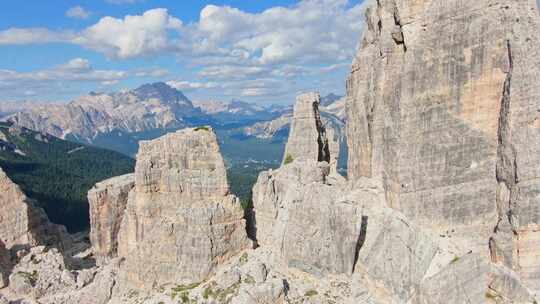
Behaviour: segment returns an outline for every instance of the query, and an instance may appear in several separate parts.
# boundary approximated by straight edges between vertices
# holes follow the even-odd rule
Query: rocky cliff
[[[341,301],[373,303],[483,303],[488,299],[497,299],[496,303],[534,303],[534,287],[515,269],[508,267],[496,260],[488,259],[473,241],[467,239],[448,236],[414,218],[409,218],[390,204],[384,179],[380,176],[358,177],[349,181],[331,176],[328,162],[298,157],[287,162],[278,170],[261,173],[254,189],[253,199],[257,226],[257,241],[262,248],[267,248],[274,263],[290,271],[298,270],[323,282],[337,275],[342,275],[350,286],[363,285],[360,294],[352,294]],[[309,152],[317,151],[325,130],[311,127],[317,125],[318,115],[296,115],[292,124],[298,128],[292,129],[287,147],[309,151],[304,155],[313,156]],[[297,105],[302,105],[303,99],[299,98]],[[310,131],[318,135],[309,137]],[[328,297],[322,301],[328,303]],[[477,236],[471,235],[472,240]]]
[[[224,164],[214,132],[208,127],[185,129],[154,140],[141,143],[135,171],[135,186],[129,198],[119,237],[119,255],[126,258],[125,278],[138,288],[150,288],[169,283],[188,283],[200,282],[212,274],[216,266],[249,246],[241,207],[237,198],[230,194]]]
[[[129,193],[135,184],[134,173],[112,178],[96,184],[88,193],[88,199],[90,207],[90,221],[91,225],[90,238],[93,248],[94,254],[98,263],[102,263],[106,262],[111,258],[117,257],[118,245],[118,234],[125,211]]]
[[[530,286],[539,288],[538,272],[539,260],[536,254],[540,216],[539,148],[540,90],[537,79],[539,65],[540,21],[535,1],[391,1],[379,1],[367,10],[367,26],[347,84],[349,177],[354,180],[364,176],[383,179],[387,205],[401,211],[409,218],[478,252],[483,256],[517,271]]]

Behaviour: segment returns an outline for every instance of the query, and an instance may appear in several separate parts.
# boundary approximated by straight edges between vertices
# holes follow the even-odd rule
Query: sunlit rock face
[[[135,186],[129,197],[126,211],[119,235],[119,256],[126,258],[124,277],[132,285],[143,289],[170,283],[187,283],[200,282],[209,276],[217,266],[250,245],[246,233],[242,210],[238,199],[229,193],[225,167],[213,129],[205,127],[177,131],[154,140],[141,142],[135,172]]]
[[[540,111],[538,77],[540,66],[540,22],[535,1],[478,1],[416,0],[412,1],[379,1],[367,10],[367,26],[347,83],[348,135],[349,154],[348,175],[352,180],[362,177],[377,177],[383,180],[388,205],[403,212],[407,217],[450,238],[456,239],[478,252],[519,272],[527,283],[540,288],[538,256],[540,212]]]
[[[90,207],[90,220],[91,226],[90,239],[97,262],[101,264],[106,262],[111,258],[117,257],[118,243],[118,234],[125,211],[129,193],[134,186],[135,182],[135,178],[134,174],[128,174],[116,177],[97,183],[88,193],[88,199]]]
[[[387,206],[382,181],[376,178],[362,178],[349,182],[334,173],[330,164],[325,160],[319,161],[317,157],[321,141],[326,135],[324,128],[316,128],[319,118],[317,104],[311,100],[307,107],[302,95],[297,102],[287,149],[296,153],[294,158],[286,159],[280,168],[261,173],[253,189],[257,241],[261,248],[268,250],[278,265],[284,265],[290,271],[296,271],[323,281],[333,276],[360,277],[364,296],[372,299],[373,303],[392,303],[398,299],[405,301],[411,299],[419,289],[425,278],[441,270],[459,250],[441,243],[438,236],[422,229],[399,212]],[[350,301],[362,301],[359,295],[349,297]],[[329,149],[328,159],[332,159],[333,150]]]
[[[284,162],[296,159],[301,159],[330,162],[329,144],[326,135],[326,131],[321,120],[319,110],[320,97],[318,93],[311,92],[302,94],[298,96],[294,107],[294,112],[290,132],[285,151]]]

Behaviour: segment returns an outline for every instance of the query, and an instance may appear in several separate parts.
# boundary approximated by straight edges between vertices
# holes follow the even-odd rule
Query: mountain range
[[[0,114],[4,120],[29,129],[50,134],[59,138],[109,149],[131,156],[135,155],[140,140],[154,139],[168,132],[191,126],[210,125],[218,130],[231,130],[231,132],[218,132],[218,136],[226,134],[237,137],[252,137],[280,142],[284,145],[292,112],[292,106],[274,105],[264,106],[233,99],[229,102],[209,101],[192,101],[180,91],[162,82],[143,85],[133,90],[125,90],[106,94],[93,92],[78,98],[66,104],[34,103],[28,102],[18,103],[0,103]],[[341,134],[344,120],[344,100],[339,96],[331,93],[321,98],[321,110],[325,119]],[[227,141],[220,137],[221,142]]]
[[[92,183],[102,179],[132,170],[134,157],[137,152],[140,140],[152,140],[173,131],[192,126],[209,125],[215,129],[226,163],[232,191],[244,201],[250,201],[252,188],[260,171],[278,167],[282,159],[292,117],[292,106],[278,105],[264,106],[237,100],[227,102],[211,101],[192,101],[180,91],[164,83],[143,84],[132,90],[125,90],[108,94],[92,92],[65,104],[25,102],[0,102],[0,112],[6,134],[0,140],[0,163],[10,178],[20,185],[31,197],[37,199],[53,222],[66,225],[71,232],[88,228],[88,206],[85,195]],[[333,128],[343,145],[344,118],[333,108],[344,109],[344,104],[338,95],[330,94],[320,99],[326,106],[321,107],[323,121]],[[7,131],[21,130],[16,137]],[[113,159],[117,164],[109,165],[107,159]],[[86,169],[93,174],[77,174]],[[92,170],[85,165],[94,166],[99,170]],[[100,170],[105,166],[109,166],[108,170]],[[79,162],[73,165],[78,156]],[[46,138],[46,142],[37,139]],[[65,189],[71,183],[70,190]],[[101,158],[106,154],[111,156]],[[62,164],[58,170],[58,163]]]

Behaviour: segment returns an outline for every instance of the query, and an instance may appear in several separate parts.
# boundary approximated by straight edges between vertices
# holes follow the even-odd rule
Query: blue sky
[[[75,1],[47,0],[3,0],[0,15],[0,100],[68,101],[91,91],[112,91],[135,87],[145,82],[164,81],[181,90],[192,99],[225,101],[233,98],[262,103],[291,103],[297,93],[309,90],[317,90],[324,94],[332,92],[343,93],[347,74],[361,32],[363,12],[362,0],[244,1],[111,0]]]

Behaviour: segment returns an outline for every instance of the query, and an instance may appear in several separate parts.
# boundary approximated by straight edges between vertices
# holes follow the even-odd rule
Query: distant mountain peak
[[[141,99],[146,100],[154,98],[167,102],[178,102],[191,103],[189,99],[180,91],[174,88],[163,82],[157,82],[155,83],[144,84],[134,90],[133,91],[135,95]]]

